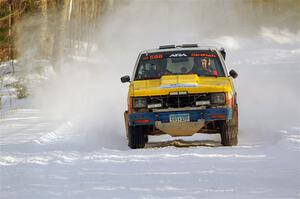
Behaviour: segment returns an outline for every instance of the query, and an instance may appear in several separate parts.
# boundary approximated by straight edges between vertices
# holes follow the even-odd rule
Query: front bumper
[[[165,123],[169,123],[170,114],[189,114],[190,118],[190,122],[196,122],[200,120],[204,120],[206,122],[220,120],[230,120],[232,116],[232,109],[230,108],[206,108],[208,109],[194,110],[188,110],[172,111],[172,110],[165,112],[167,111],[159,112],[144,112],[132,113],[128,114],[128,125],[130,126],[145,125],[154,125],[156,121],[157,122]]]

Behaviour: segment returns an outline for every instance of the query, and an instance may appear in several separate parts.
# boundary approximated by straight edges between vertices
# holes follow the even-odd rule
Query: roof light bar
[[[183,48],[187,48],[198,47],[198,44],[182,44],[181,48],[182,47]]]
[[[159,49],[166,49],[175,48],[175,45],[162,45],[164,46],[159,46]]]

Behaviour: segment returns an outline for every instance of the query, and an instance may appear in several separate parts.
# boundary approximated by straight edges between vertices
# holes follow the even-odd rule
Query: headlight
[[[136,108],[143,108],[147,107],[147,102],[146,98],[134,98],[133,101],[133,107]]]
[[[215,94],[211,94],[211,104],[216,105],[224,105],[225,103],[225,94],[223,93],[217,93]]]

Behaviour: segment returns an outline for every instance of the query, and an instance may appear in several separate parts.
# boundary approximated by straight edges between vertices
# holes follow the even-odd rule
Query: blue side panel
[[[226,119],[227,121],[231,119],[232,119],[232,109],[231,108],[227,108],[226,115]]]
[[[153,125],[155,121],[155,117],[153,112],[143,113],[142,111],[141,113],[137,113],[129,114],[128,117],[128,121],[130,126],[135,125],[140,125],[133,122],[136,120],[149,120],[149,124],[148,122],[147,125]],[[142,125],[144,125],[143,123]]]
[[[219,119],[210,117],[213,115],[224,115],[226,119],[226,120],[230,120],[232,117],[232,109],[228,108],[210,108],[208,109],[198,110],[180,111],[160,112],[149,112],[133,113],[128,115],[128,121],[130,126],[135,125],[152,125],[156,122],[154,121],[159,121],[163,123],[168,123],[169,121],[170,114],[189,114],[190,116],[190,120],[191,122],[195,122],[199,120],[200,119],[205,119],[203,120],[208,121],[221,120]],[[150,120],[146,123],[140,123],[134,122],[137,120]]]

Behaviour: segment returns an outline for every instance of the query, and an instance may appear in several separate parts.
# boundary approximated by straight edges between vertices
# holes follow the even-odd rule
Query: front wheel
[[[148,143],[149,139],[149,136],[147,135],[145,135],[145,143]]]
[[[129,126],[128,129],[128,146],[132,149],[143,148],[145,147],[145,143],[146,139],[145,140],[144,130],[143,126]]]
[[[221,144],[224,146],[236,146],[238,143],[238,110],[237,105],[234,109],[232,119],[228,121],[224,121],[221,126],[221,133],[220,131],[221,137]]]

